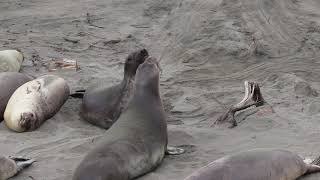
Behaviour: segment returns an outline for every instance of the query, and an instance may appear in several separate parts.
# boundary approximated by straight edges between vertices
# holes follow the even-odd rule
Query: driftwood
[[[80,70],[80,67],[77,61],[75,60],[64,58],[62,59],[55,59],[50,62],[49,62],[47,67],[49,72],[55,71],[59,69],[63,69],[67,70],[67,69],[71,70],[75,70],[76,71]]]
[[[237,126],[237,122],[234,117],[236,112],[239,111],[246,109],[252,106],[256,106],[256,107],[264,105],[266,103],[262,96],[259,85],[257,83],[253,82],[246,81],[244,82],[245,88],[245,95],[243,99],[237,104],[232,106],[226,110],[226,112],[221,115],[211,126],[213,126],[225,123],[230,123],[229,129],[234,127]]]

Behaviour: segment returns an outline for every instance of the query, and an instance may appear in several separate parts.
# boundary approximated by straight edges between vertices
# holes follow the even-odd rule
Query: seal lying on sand
[[[18,87],[31,80],[32,79],[22,73],[14,72],[1,72],[0,75],[0,118],[0,123],[3,119],[3,115],[9,99]]]
[[[16,50],[2,50],[4,51],[0,51],[0,72],[18,72],[20,69],[22,63],[24,59],[23,54],[20,52]]]
[[[106,133],[100,144],[87,154],[75,171],[73,180],[131,180],[147,173],[156,168],[162,161],[164,157],[167,145],[167,127],[165,114],[160,96],[159,87],[159,73],[160,71],[158,63],[154,58],[149,57],[138,68],[135,83],[135,89],[131,100],[128,107]]]
[[[33,159],[19,158],[9,157],[9,158],[2,156],[0,156],[0,180],[6,180],[14,176],[24,169],[25,168],[31,165],[34,161]]]
[[[124,76],[122,82],[119,84],[114,86],[101,82],[92,85],[86,90],[80,90],[70,96],[75,97],[83,97],[83,99],[80,111],[80,117],[85,120],[92,124],[100,127],[106,129],[110,128],[113,123],[118,119],[121,113],[128,105],[129,100],[133,94],[133,85],[137,68],[142,63],[143,63],[148,56],[148,53],[146,49],[143,49],[132,53],[127,57],[124,68]]]
[[[14,131],[19,132],[34,130],[39,127],[40,127],[43,122],[53,116],[57,113],[68,98],[70,92],[69,87],[66,81],[58,76],[50,75],[45,75],[24,84],[17,89],[10,98],[4,113],[4,119],[7,127]]]
[[[195,172],[184,180],[295,180],[299,177],[305,174],[317,172],[320,172],[320,166],[314,165],[306,164],[301,157],[291,152],[285,150],[258,149],[242,152],[229,156],[224,157],[217,160],[202,168]]]

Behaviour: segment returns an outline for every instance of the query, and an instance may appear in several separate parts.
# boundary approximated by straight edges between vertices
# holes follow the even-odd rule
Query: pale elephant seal
[[[133,87],[136,71],[138,67],[148,56],[148,51],[145,49],[141,49],[143,50],[136,51],[130,54],[127,58],[125,62],[124,69],[124,75],[123,79],[120,84],[115,85],[110,87],[110,85],[103,82],[96,83],[90,86],[84,91],[79,91],[71,95],[73,97],[82,96],[83,92],[84,92],[83,99],[80,111],[80,117],[90,123],[94,125],[105,129],[109,129],[114,122],[118,119],[121,113],[128,105],[128,103],[131,98],[133,94]]]
[[[20,70],[22,62],[23,62],[24,58],[22,53],[16,50],[4,50],[0,51],[0,72],[17,72]]]
[[[29,166],[34,162],[36,162],[32,159],[21,158],[15,157],[10,157],[8,158],[0,155],[0,180],[6,180],[16,175],[20,172],[25,168]]]
[[[164,157],[167,145],[167,129],[166,118],[159,92],[159,66],[157,61],[153,58],[149,57],[138,67],[135,82],[135,90],[127,109],[121,114],[119,118],[107,132],[98,146],[88,153],[74,172],[73,180],[132,180],[149,172],[156,168],[162,161]]]
[[[248,151],[242,152],[232,155],[221,158],[200,169],[184,180],[295,180],[299,177],[305,174],[312,173],[320,171],[320,166],[308,164],[306,164],[300,156],[291,152],[285,150],[267,149],[256,149]]]
[[[31,78],[21,73],[15,72],[1,72],[0,75],[0,118],[0,123],[3,119],[3,115],[9,99],[16,89],[25,83],[31,80]]]
[[[21,86],[14,92],[9,101],[5,110],[4,117],[5,123],[7,127],[14,131],[19,132],[31,131],[36,129],[41,126],[44,121],[52,117],[57,113],[68,98],[70,92],[69,87],[67,83],[64,79],[57,76],[51,75],[45,75],[33,80],[26,83]]]

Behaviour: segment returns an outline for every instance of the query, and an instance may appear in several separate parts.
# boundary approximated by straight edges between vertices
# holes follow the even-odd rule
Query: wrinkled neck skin
[[[132,91],[135,79],[135,75],[133,75],[127,72],[125,72],[123,79],[121,83],[121,88],[122,88],[124,93],[126,94],[127,90],[130,93]]]
[[[135,76],[130,75],[126,74],[125,74],[123,79],[120,85],[121,87],[121,91],[122,93],[120,97],[119,106],[120,113],[117,115],[116,120],[121,113],[122,112],[126,109],[133,94],[134,88],[134,84]]]

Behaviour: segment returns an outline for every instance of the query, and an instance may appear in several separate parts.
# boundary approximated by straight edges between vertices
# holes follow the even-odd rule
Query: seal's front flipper
[[[18,168],[17,171],[18,169],[18,173],[19,172],[25,168],[26,168],[33,164],[33,162],[36,162],[34,161],[36,160],[27,158],[19,157],[8,157],[13,160],[14,160]]]
[[[83,98],[85,91],[86,90],[76,90],[78,91],[74,91],[76,92],[69,95],[70,96],[74,98]]]
[[[182,148],[175,147],[171,146],[167,146],[166,153],[168,155],[179,155],[185,153],[185,150]]]

